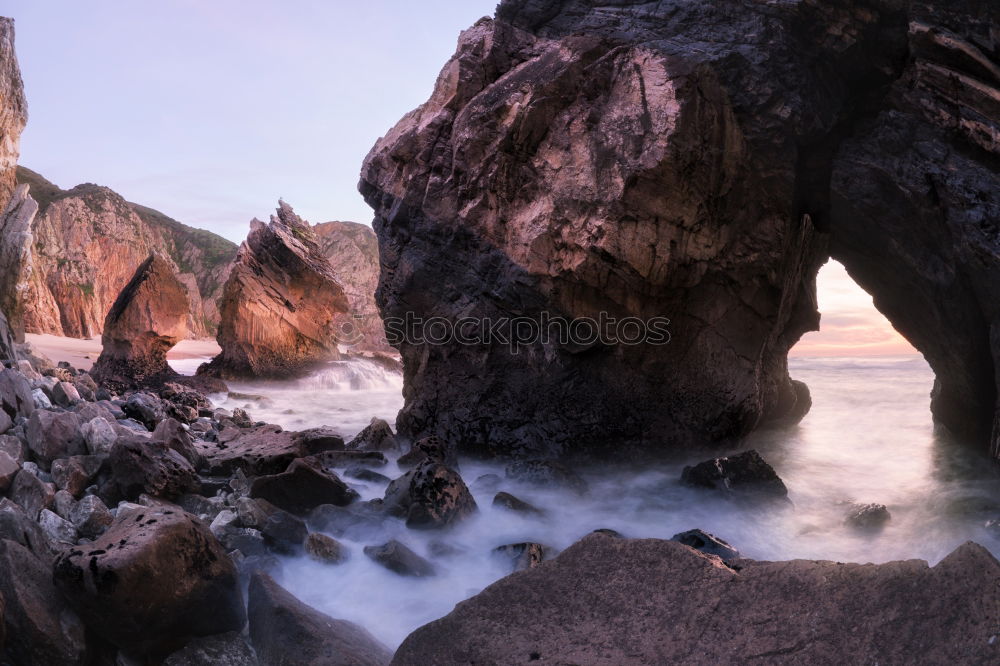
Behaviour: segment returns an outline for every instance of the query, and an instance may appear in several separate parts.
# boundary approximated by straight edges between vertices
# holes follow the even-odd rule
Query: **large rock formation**
[[[32,225],[34,240],[31,263],[33,267],[26,296],[25,326],[28,332],[83,337],[101,334],[105,317],[118,294],[149,255],[155,252],[172,262],[189,291],[191,301],[202,306],[192,312],[188,325],[194,337],[206,337],[214,333],[219,319],[216,303],[236,249],[235,244],[209,232],[188,227],[154,210],[128,202],[108,188],[87,183],[64,191],[31,170],[18,167],[18,180],[31,186],[31,194],[39,203],[40,209]]]
[[[151,254],[138,268],[132,278],[119,295],[108,313],[104,323],[102,338],[103,349],[91,372],[96,381],[131,387],[160,383],[177,375],[167,364],[166,353],[187,335],[190,306],[187,289],[178,279],[170,263],[159,255]]]
[[[331,221],[312,226],[321,250],[328,259],[334,274],[344,290],[356,327],[356,335],[344,340],[348,343],[355,339],[355,348],[370,350],[390,350],[386,342],[382,323],[375,300],[379,277],[379,265],[378,242],[374,232],[369,226],[352,222]]]
[[[24,342],[24,314],[29,281],[32,269],[31,257],[32,237],[31,226],[38,210],[38,205],[30,195],[26,184],[20,184],[15,190],[0,218],[0,313],[5,313],[14,338],[16,342]]]
[[[351,320],[349,302],[329,263],[322,253],[313,230],[286,203],[280,200],[276,215],[272,215],[268,225],[256,219],[252,220],[250,233],[239,249],[220,302],[221,322],[217,339],[223,351],[210,363],[198,371],[225,378],[245,376],[270,377],[288,377],[301,373],[321,362],[338,358],[338,326]]]
[[[552,560],[498,581],[439,620],[418,629],[404,641],[393,658],[393,665],[568,663],[598,665],[697,663],[790,663],[803,664],[946,663],[987,664],[1000,660],[1000,605],[1000,564],[982,547],[968,542],[932,568],[919,559],[876,565],[816,561],[766,562],[735,560],[729,569],[717,556],[706,555],[674,541],[627,540],[594,533]]]
[[[14,46],[14,21],[10,18],[0,17],[0,207],[5,207],[12,194],[15,186],[15,171],[19,154],[19,143],[20,135],[27,121],[27,105]]]
[[[363,165],[360,189],[375,210],[382,264],[378,301],[384,317],[488,318],[491,330],[505,318],[582,318],[669,317],[670,344],[622,344],[635,334],[560,340],[558,333],[523,344],[422,344],[415,338],[396,340],[405,363],[405,406],[396,423],[410,438],[436,433],[472,452],[504,455],[590,453],[632,446],[653,450],[733,440],[765,422],[799,419],[808,404],[806,387],[788,378],[786,353],[804,332],[817,328],[814,276],[831,251],[875,296],[876,304],[927,357],[939,378],[933,411],[947,425],[985,440],[993,423],[996,399],[997,252],[1000,50],[995,2],[968,0],[945,5],[881,0],[771,3],[668,1],[504,0],[494,20],[484,19],[463,34],[429,101],[406,116],[376,144]]]

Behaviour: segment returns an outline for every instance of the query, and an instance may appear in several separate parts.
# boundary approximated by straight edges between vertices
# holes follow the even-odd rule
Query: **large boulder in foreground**
[[[803,333],[819,326],[814,276],[831,253],[874,295],[878,307],[926,355],[938,378],[933,411],[950,428],[983,444],[997,425],[1000,242],[994,228],[1000,213],[1000,52],[995,44],[1000,5],[991,0],[767,2],[503,0],[494,20],[482,20],[463,34],[429,101],[400,120],[373,148],[362,167],[360,189],[374,211],[382,265],[378,299],[384,320],[440,317],[462,334],[435,344],[394,335],[404,361],[406,403],[396,425],[406,439],[436,434],[476,453],[545,457],[600,451],[680,449],[737,439],[763,424],[795,421],[809,402],[804,386],[790,381],[786,354]],[[669,344],[653,344],[640,323],[668,317]],[[447,339],[439,322],[424,334]],[[563,337],[562,319],[579,323]],[[476,343],[486,327],[492,340]]]
[[[156,384],[177,376],[167,363],[166,353],[188,334],[187,322],[190,312],[190,304],[186,287],[181,283],[169,262],[158,255],[152,254],[137,269],[131,280],[122,290],[105,319],[102,337],[103,349],[91,373],[96,381],[124,388]]]
[[[250,581],[248,607],[250,639],[262,666],[383,666],[388,664],[392,656],[392,652],[361,627],[350,622],[332,618],[304,604],[280,586],[264,572],[256,572]]]
[[[561,663],[622,665],[660,663],[799,663],[822,664],[867,663],[995,663],[1000,657],[1000,639],[995,638],[1000,624],[1000,564],[983,547],[967,542],[933,568],[918,560],[863,565],[820,561],[760,562],[739,559],[737,570],[677,542],[657,540],[627,540],[596,533],[581,540],[553,560],[504,578],[455,608],[452,613],[413,632],[399,648],[392,663],[399,666],[468,663]]]
[[[329,263],[319,248],[314,231],[283,200],[268,225],[254,218],[248,237],[238,251],[219,306],[221,319],[217,340],[223,351],[210,363],[198,372],[225,378],[254,376],[280,378],[300,374],[319,363],[338,358],[337,324],[350,321],[348,300]]]
[[[161,656],[178,648],[189,638],[240,630],[244,625],[245,613],[235,565],[222,546],[200,520],[182,511],[160,508],[135,508],[121,512],[107,531],[91,543],[71,549],[57,559],[54,569],[55,582],[61,592],[94,631],[129,654]]]

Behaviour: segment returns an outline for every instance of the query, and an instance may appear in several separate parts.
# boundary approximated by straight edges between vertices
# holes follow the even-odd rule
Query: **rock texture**
[[[187,335],[190,306],[187,288],[177,277],[170,262],[156,254],[151,254],[140,266],[114,302],[104,321],[102,337],[102,351],[91,372],[96,381],[129,387],[157,384],[178,375],[169,366],[166,359],[167,352]]]
[[[13,193],[16,179],[15,171],[19,154],[19,143],[20,135],[27,121],[27,105],[14,45],[15,37],[14,20],[10,18],[0,17],[0,207],[4,207]]]
[[[240,246],[220,302],[221,322],[217,339],[223,351],[209,364],[198,371],[223,378],[247,376],[268,377],[286,377],[300,374],[319,363],[338,358],[338,325],[351,322],[350,306],[346,295],[318,244],[312,228],[281,200],[268,225],[254,218],[247,240]]]
[[[996,602],[1000,587],[1000,564],[984,548],[968,542],[932,568],[917,560],[868,565],[816,561],[766,562],[739,559],[732,570],[714,556],[703,554],[674,541],[627,540],[594,533],[551,560],[503,579],[458,606],[448,615],[413,632],[398,649],[392,663],[399,666],[468,663],[558,663],[622,665],[660,663],[911,663],[916,655],[925,663],[993,664],[1000,656],[1000,610]]]
[[[360,189],[374,210],[382,264],[377,301],[384,317],[511,318],[667,317],[670,344],[608,344],[552,338],[520,346],[397,343],[405,363],[405,406],[396,424],[409,439],[435,433],[476,453],[555,456],[636,448],[655,450],[737,439],[762,423],[799,419],[809,403],[806,387],[788,378],[786,353],[804,332],[817,328],[814,274],[831,253],[874,295],[877,307],[927,356],[938,377],[933,412],[943,423],[982,442],[992,436],[996,399],[997,232],[998,69],[997,5],[983,0],[948,3],[831,0],[827,2],[504,0],[494,20],[484,19],[463,34],[429,101],[405,117],[376,144],[363,165]]]
[[[9,200],[0,220],[0,312],[6,316],[10,330],[15,342],[24,342],[24,314],[29,281],[32,269],[31,257],[32,239],[31,227],[38,210],[38,205],[30,195],[28,185],[17,185],[13,195]]]
[[[26,295],[25,325],[28,332],[92,338],[102,332],[105,318],[114,301],[140,265],[154,252],[169,260],[189,290],[192,304],[201,304],[200,310],[193,310],[188,326],[195,337],[206,337],[214,333],[219,320],[216,304],[236,250],[236,245],[212,233],[188,227],[152,209],[128,202],[109,188],[91,184],[79,185],[70,190],[62,190],[35,172],[19,166],[18,181],[31,185],[31,193],[41,207],[32,224],[34,240],[31,260],[33,268]]]

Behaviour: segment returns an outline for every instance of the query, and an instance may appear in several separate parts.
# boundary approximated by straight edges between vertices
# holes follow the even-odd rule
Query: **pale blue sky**
[[[251,216],[266,218],[281,196],[312,222],[336,219],[371,222],[371,212],[355,190],[361,163],[368,150],[402,115],[427,99],[440,68],[454,51],[459,32],[494,10],[497,0],[0,0],[0,14],[16,19],[16,45],[29,103],[30,122],[22,137],[21,164],[38,171],[64,189],[85,181],[110,186],[128,199],[155,208],[193,226],[209,229],[237,241],[245,236]]]

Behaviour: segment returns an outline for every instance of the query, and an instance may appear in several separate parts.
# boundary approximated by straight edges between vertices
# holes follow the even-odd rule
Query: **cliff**
[[[195,337],[209,337],[218,327],[219,315],[216,305],[236,249],[235,244],[209,232],[188,227],[155,210],[128,202],[108,188],[86,183],[64,191],[28,168],[18,167],[18,181],[29,185],[40,207],[32,225],[34,239],[31,262],[33,266],[26,299],[25,326],[28,332],[90,338],[101,333],[105,317],[115,299],[136,270],[152,252],[171,259],[182,282],[188,286],[191,302],[200,306],[192,312],[188,327]]]
[[[941,423],[1000,454],[997,411],[1000,220],[1000,50],[996,30],[1000,7],[984,0],[964,0],[944,6],[923,2],[767,2],[504,0],[494,20],[483,19],[463,34],[429,101],[406,116],[375,145],[362,166],[360,190],[374,210],[382,264],[377,300],[383,316],[482,320],[645,321],[669,318],[669,344],[630,343],[622,335],[563,340],[530,335],[525,343],[397,340],[405,364],[405,405],[397,422],[404,437],[443,436],[471,453],[511,456],[606,454],[632,449],[657,452],[732,442],[765,423],[795,421],[808,407],[807,389],[787,376],[787,352],[803,333],[818,327],[814,275],[828,257],[838,258],[875,297],[875,304],[928,359],[938,378],[932,410]]]
[[[4,207],[13,193],[16,179],[15,171],[19,154],[19,145],[20,135],[27,121],[27,104],[14,47],[15,32],[13,19],[0,17],[0,208]]]

